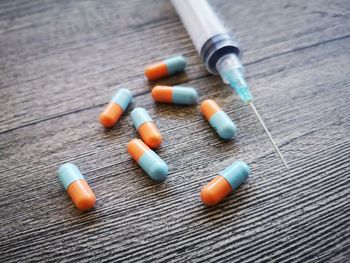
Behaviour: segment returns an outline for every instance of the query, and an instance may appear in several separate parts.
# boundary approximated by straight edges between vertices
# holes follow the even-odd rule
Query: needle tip
[[[263,127],[265,131],[265,132],[273,145],[279,157],[283,163],[285,167],[287,170],[288,171],[290,170],[288,165],[283,156],[279,150],[278,146],[277,145],[273,139],[266,126],[256,109],[252,101],[250,101],[249,104],[255,114],[255,115]]]
[[[280,156],[281,159],[285,167],[288,172],[290,171],[290,167],[289,166],[283,158],[283,156]]]

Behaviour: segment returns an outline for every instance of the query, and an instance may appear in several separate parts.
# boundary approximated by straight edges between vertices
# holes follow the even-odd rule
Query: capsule
[[[76,165],[69,163],[61,165],[58,171],[58,175],[59,179],[71,198],[76,207],[82,211],[86,211],[92,209],[96,203],[96,199],[95,195],[87,183],[84,177]]]
[[[197,104],[198,100],[198,95],[197,91],[193,88],[192,87],[172,86],[174,87],[167,86],[163,86],[157,85],[159,86],[155,86],[152,90],[152,95],[153,99],[157,102],[160,102],[176,104],[187,105]]]
[[[99,119],[102,125],[106,128],[111,128],[119,119],[130,103],[132,99],[132,95],[130,91],[128,89],[122,88],[123,89],[119,89],[108,105],[102,113],[100,114]]]
[[[131,116],[133,123],[135,127],[139,133],[143,141],[151,148],[157,148],[161,145],[162,141],[162,137],[158,129],[154,123],[152,119],[144,108],[136,108],[131,112]]]
[[[232,192],[238,188],[242,184],[246,181],[250,174],[250,170],[249,166],[245,163],[241,161],[235,161],[235,162],[219,173],[219,175],[215,177],[208,184],[202,188],[200,195],[203,203],[208,206],[213,206],[219,203]]]
[[[174,75],[184,71],[185,68],[187,63],[185,58],[184,57],[180,55],[181,56],[175,56],[167,59],[163,61],[152,64],[146,67],[144,73],[148,80],[153,81],[166,77]]]
[[[208,100],[210,99],[203,101],[201,104],[200,109],[202,113],[209,122],[210,124],[215,130],[219,136],[223,139],[228,140],[233,138],[236,132],[236,127],[232,120],[229,117],[217,104],[214,100]]]
[[[150,177],[154,180],[160,182],[165,180],[168,174],[168,167],[166,163],[153,151],[142,141],[138,139],[132,139],[128,144],[127,148],[129,153],[132,157]]]

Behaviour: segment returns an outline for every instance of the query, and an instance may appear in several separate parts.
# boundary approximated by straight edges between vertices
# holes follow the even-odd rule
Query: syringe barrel
[[[172,3],[182,21],[198,52],[199,53],[201,49],[207,40],[219,34],[224,34],[228,33],[227,31],[216,15],[211,7],[206,0],[172,0]]]
[[[239,56],[240,51],[237,43],[232,36],[223,25],[214,12],[212,8],[208,3],[207,0],[171,0],[190,37],[207,68],[210,73],[214,74],[218,74],[216,67],[217,61],[226,54],[234,54]]]

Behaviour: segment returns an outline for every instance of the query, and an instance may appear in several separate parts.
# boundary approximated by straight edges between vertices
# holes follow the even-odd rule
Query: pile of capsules
[[[129,154],[154,181],[161,182],[167,178],[168,172],[168,165],[151,149],[156,149],[161,145],[163,138],[153,120],[145,109],[139,107],[132,110],[131,115],[132,121],[142,140],[138,139],[133,139],[128,143],[127,148]],[[203,188],[200,195],[202,201],[205,205],[212,206],[217,204],[246,181],[251,172],[248,165],[241,161],[236,161],[222,171],[205,186]],[[70,163],[61,165],[58,171],[58,177],[77,208],[83,211],[89,210],[93,208],[96,202],[96,197],[83,176],[78,167]],[[201,103],[200,108],[201,112],[216,132],[222,139],[229,140],[235,136],[236,130],[236,126],[226,113],[221,109],[215,101],[208,99]],[[194,88],[181,86],[161,86],[157,85],[152,90],[151,94],[155,102],[185,105],[193,105],[198,103],[198,93]],[[110,128],[115,125],[132,100],[132,93],[127,89],[122,88],[118,90],[106,108],[100,115],[99,119],[102,125],[106,128]],[[145,75],[150,81],[154,81],[183,72],[186,66],[186,59],[182,56],[175,56],[158,63],[152,64],[145,69]]]

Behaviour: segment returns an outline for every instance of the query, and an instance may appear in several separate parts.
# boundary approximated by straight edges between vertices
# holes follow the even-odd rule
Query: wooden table
[[[0,2],[0,109],[1,113],[0,128],[0,262],[7,262],[312,262],[350,262],[350,85],[350,6],[348,0],[274,1],[231,1],[217,0],[213,4],[229,28],[235,32],[243,48],[247,79],[256,98],[256,105],[292,169],[286,172],[262,128],[250,110],[216,77],[208,74],[177,15],[169,1],[118,1],[114,0],[92,1],[13,0]],[[146,64],[164,59],[175,54],[182,54],[188,58],[187,74],[161,82],[171,84],[188,80],[184,85],[197,87],[201,99],[214,98],[236,123],[239,129],[236,140],[228,142],[220,140],[200,114],[197,106],[189,107],[155,104],[150,95],[151,85],[144,79],[143,70]],[[153,183],[125,151],[127,142],[138,135],[132,126],[129,112],[137,106],[146,107],[166,139],[157,153],[169,164],[170,174],[164,183]],[[199,199],[200,189],[221,170],[237,159],[245,161],[252,167],[252,178],[217,207],[206,208]],[[73,205],[57,178],[56,171],[64,162],[72,162],[79,166],[98,198],[96,208],[88,213],[81,213]],[[99,114],[119,86],[129,88],[134,95],[134,101],[115,128],[105,131],[97,120]]]

